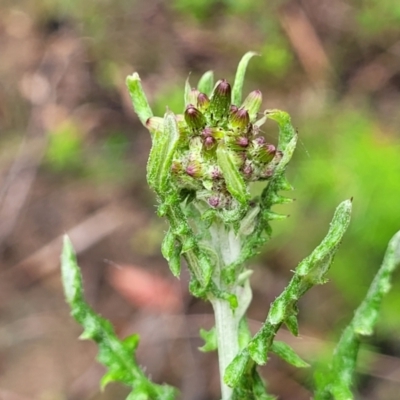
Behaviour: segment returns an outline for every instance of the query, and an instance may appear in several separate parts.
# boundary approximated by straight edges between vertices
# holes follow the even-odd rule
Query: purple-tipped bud
[[[230,113],[232,113],[236,112],[239,108],[235,105],[231,104],[233,105],[230,105]]]
[[[240,129],[238,130],[243,131],[247,130],[250,120],[247,110],[241,108],[231,113],[230,114],[229,119],[230,127],[234,129]]]
[[[215,180],[222,178],[222,171],[218,168],[220,167],[214,167],[211,172],[211,178]]]
[[[270,144],[265,144],[260,148],[259,155],[259,160],[264,163],[267,163],[271,161],[274,157],[276,153],[276,149],[274,145]]]
[[[146,122],[146,127],[149,131],[153,133],[158,131],[159,132],[163,132],[164,128],[164,119],[160,117],[153,117],[155,116],[148,118]]]
[[[211,149],[215,144],[215,140],[214,139],[212,136],[207,136],[204,140],[204,145],[207,150]]]
[[[264,145],[266,141],[264,137],[263,136],[259,136],[255,138],[253,142],[256,145],[260,146]]]
[[[173,160],[171,167],[171,171],[172,173],[177,175],[178,174],[181,172],[182,172],[183,167],[181,162],[176,160]]]
[[[239,146],[244,148],[248,146],[249,142],[248,138],[244,137],[239,137],[238,139],[237,137],[236,144]]]
[[[207,110],[209,106],[210,102],[210,100],[207,95],[203,93],[199,93],[197,97],[197,104],[199,109],[203,112]]]
[[[250,161],[247,160],[244,165],[243,168],[243,173],[246,178],[250,179],[253,172],[253,166],[252,166]]]
[[[197,178],[202,176],[201,166],[200,162],[196,161],[191,161],[186,168],[186,172],[189,176]]]
[[[208,200],[209,205],[214,208],[218,207],[218,206],[220,202],[220,201],[219,197],[215,196],[211,196]]]
[[[227,116],[231,103],[231,87],[229,83],[225,80],[221,80],[216,86],[212,94],[208,111],[215,122]]]
[[[250,121],[253,122],[256,120],[258,112],[259,112],[262,102],[262,95],[261,91],[257,90],[255,90],[250,93],[244,101],[241,107],[241,108],[245,108],[248,112],[250,117]]]
[[[208,127],[207,127],[203,129],[202,133],[203,137],[208,138],[206,137],[211,137],[213,132],[212,128]]]
[[[184,115],[185,120],[190,129],[196,130],[200,130],[203,129],[206,124],[206,121],[204,115],[196,108],[193,105],[189,104],[186,109]]]

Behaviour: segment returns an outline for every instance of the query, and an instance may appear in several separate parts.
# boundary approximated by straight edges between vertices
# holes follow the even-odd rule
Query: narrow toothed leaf
[[[214,75],[213,71],[207,71],[207,72],[203,74],[198,83],[197,87],[200,92],[204,93],[208,96],[210,96],[212,92],[212,90],[214,86]]]
[[[225,180],[228,190],[234,198],[242,204],[246,204],[249,198],[249,195],[247,187],[243,179],[235,165],[235,158],[234,154],[230,151],[221,143],[217,146],[217,158],[218,164],[221,170]]]
[[[135,353],[139,340],[138,335],[132,335],[122,340],[117,337],[111,323],[94,312],[84,299],[81,273],[77,263],[75,252],[69,239],[65,235],[61,261],[62,278],[66,300],[70,306],[72,315],[78,323],[82,325],[84,332],[81,337],[85,339],[91,339],[97,343],[99,352],[97,359],[108,369],[100,383],[103,389],[109,382],[120,382],[132,388],[130,398],[135,399],[139,398],[172,400],[176,398],[177,392],[174,388],[155,384],[150,381],[136,362]]]
[[[266,363],[267,359],[267,355],[270,350],[276,334],[282,324],[290,318],[297,316],[297,302],[301,296],[305,294],[312,286],[325,283],[326,279],[326,275],[333,261],[333,258],[350,221],[351,211],[351,200],[346,200],[339,205],[334,214],[328,233],[319,246],[306,258],[296,268],[295,273],[288,285],[281,294],[275,300],[271,305],[266,321],[250,342],[246,348],[242,350],[241,355],[248,354],[256,363],[261,365]],[[236,371],[238,370],[237,366],[231,364],[238,361],[234,361],[228,366],[227,371],[232,367]],[[298,331],[291,320],[293,330]],[[236,374],[235,379],[240,379]]]
[[[288,363],[298,368],[306,368],[311,366],[308,363],[301,359],[289,345],[283,342],[279,341],[274,341],[271,347],[271,352],[272,352]]]
[[[142,87],[140,78],[138,73],[134,73],[126,78],[126,82],[132,101],[133,107],[141,122],[145,126],[148,119],[154,115],[150,107],[145,94]]]
[[[245,73],[249,62],[252,57],[258,55],[257,53],[253,52],[248,52],[243,56],[238,65],[232,92],[232,104],[233,104],[239,107],[241,103],[242,95],[242,91]]]
[[[332,396],[336,399],[353,399],[352,388],[354,374],[357,362],[357,357],[361,342],[362,337],[372,335],[374,327],[377,321],[379,311],[383,297],[390,289],[392,275],[396,268],[400,267],[400,231],[393,236],[388,245],[382,264],[375,277],[363,301],[356,311],[352,320],[343,332],[339,341],[333,353],[332,359],[328,366],[323,366],[318,369],[315,374],[316,391],[315,396],[315,400],[323,400]]]
[[[153,145],[151,150],[147,167],[147,179],[149,184],[155,191],[159,193],[167,191],[168,187],[168,183],[171,173],[172,160],[179,140],[179,131],[175,115],[169,111],[165,114],[164,121],[164,131],[161,133],[156,133],[153,138]]]

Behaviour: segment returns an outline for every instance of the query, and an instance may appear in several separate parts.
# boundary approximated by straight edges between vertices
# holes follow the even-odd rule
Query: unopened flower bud
[[[146,122],[146,127],[149,131],[153,133],[158,131],[159,132],[163,132],[164,128],[164,119],[160,117],[156,117],[154,116],[149,118],[148,118]]]
[[[216,166],[212,168],[211,173],[211,177],[214,181],[215,180],[222,178],[222,172],[219,167]]]
[[[255,138],[253,142],[256,145],[260,146],[264,145],[266,141],[264,137],[263,136],[259,136]]]
[[[247,179],[250,179],[253,172],[253,167],[250,161],[248,160],[247,159],[244,165],[242,170],[244,175]]]
[[[203,112],[207,110],[209,106],[210,102],[210,100],[207,95],[203,93],[199,93],[197,97],[197,103],[199,110]]]
[[[196,130],[200,130],[203,129],[206,124],[206,121],[204,115],[196,108],[193,105],[189,104],[186,109],[184,115],[185,120],[190,129]]]
[[[193,160],[188,164],[186,168],[186,172],[189,176],[196,177],[196,178],[201,177],[202,173],[201,166],[200,162]]]
[[[217,85],[214,90],[211,97],[210,104],[208,111],[210,113],[213,120],[217,121],[227,116],[231,103],[231,87],[229,83],[225,80],[221,80]]]
[[[234,129],[239,129],[237,130],[243,131],[247,130],[250,120],[248,112],[243,108],[241,108],[237,110],[230,113],[229,120],[230,127]]]
[[[270,144],[265,144],[260,148],[259,155],[259,160],[264,163],[268,163],[269,162],[274,158],[276,151],[276,149],[274,145]]]
[[[181,162],[177,160],[173,160],[171,167],[171,171],[172,173],[177,175],[181,172],[182,172],[183,167]]]
[[[244,137],[239,137],[238,139],[237,137],[236,143],[238,146],[243,147],[247,147],[249,143],[249,142],[248,138]]]
[[[212,136],[207,136],[204,140],[204,145],[207,150],[211,149],[215,144],[215,140],[214,139]]]
[[[233,104],[231,105],[230,106],[230,110],[229,108],[230,113],[236,112],[239,108],[235,105]]]
[[[244,101],[241,107],[241,108],[245,108],[248,112],[250,117],[250,121],[253,122],[256,120],[258,112],[259,112],[262,102],[262,96],[261,91],[257,90],[255,90],[250,93]]]
[[[209,127],[207,127],[203,129],[202,133],[203,137],[208,138],[206,137],[211,137],[212,135],[212,129]]]
[[[218,196],[211,196],[208,200],[209,205],[214,208],[218,207],[220,203],[220,200]]]

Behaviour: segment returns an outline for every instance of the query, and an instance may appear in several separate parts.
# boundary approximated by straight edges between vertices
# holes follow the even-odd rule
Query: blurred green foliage
[[[72,120],[68,120],[60,125],[52,132],[49,132],[49,140],[46,155],[46,160],[53,170],[58,171],[79,171],[83,165],[83,157],[82,153],[83,141],[82,133],[76,124]]]

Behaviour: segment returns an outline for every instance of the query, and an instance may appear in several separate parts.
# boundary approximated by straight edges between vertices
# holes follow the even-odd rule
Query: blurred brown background
[[[91,343],[77,340],[82,329],[70,318],[61,288],[58,262],[62,235],[67,231],[77,250],[89,303],[112,321],[119,335],[140,332],[139,360],[154,380],[179,386],[184,400],[210,400],[220,398],[216,355],[199,353],[198,329],[213,326],[210,306],[188,296],[186,271],[179,282],[171,277],[159,250],[166,224],[155,216],[155,199],[144,181],[150,139],[134,115],[124,83],[126,75],[138,70],[155,114],[162,115],[167,104],[174,112],[182,112],[184,82],[190,71],[192,83],[205,71],[213,68],[217,76],[232,80],[238,60],[246,51],[255,50],[262,54],[251,61],[245,90],[262,89],[265,108],[279,108],[289,111],[301,137],[299,147],[289,170],[296,202],[279,210],[292,216],[288,220],[274,224],[275,237],[254,262],[254,300],[250,309],[251,326],[255,330],[266,315],[269,303],[280,293],[296,264],[316,246],[325,233],[336,204],[354,195],[354,216],[331,272],[331,282],[308,293],[300,302],[300,340],[281,334],[309,361],[315,361],[336,339],[361,300],[383,256],[388,240],[400,227],[400,3],[393,0],[374,1],[316,0],[291,1],[231,0],[96,0],[1,0],[0,7],[0,400],[77,400],[124,399],[126,388],[110,384],[102,394],[97,384],[104,370],[94,360],[97,348]],[[361,356],[356,388],[359,399],[378,400],[399,399],[400,380],[400,289],[398,274],[392,291],[386,299],[376,333]],[[268,378],[270,391],[284,400],[303,400],[311,398],[312,371],[296,371],[273,357],[261,373]],[[276,126],[267,124],[264,132],[270,141],[276,141]]]

